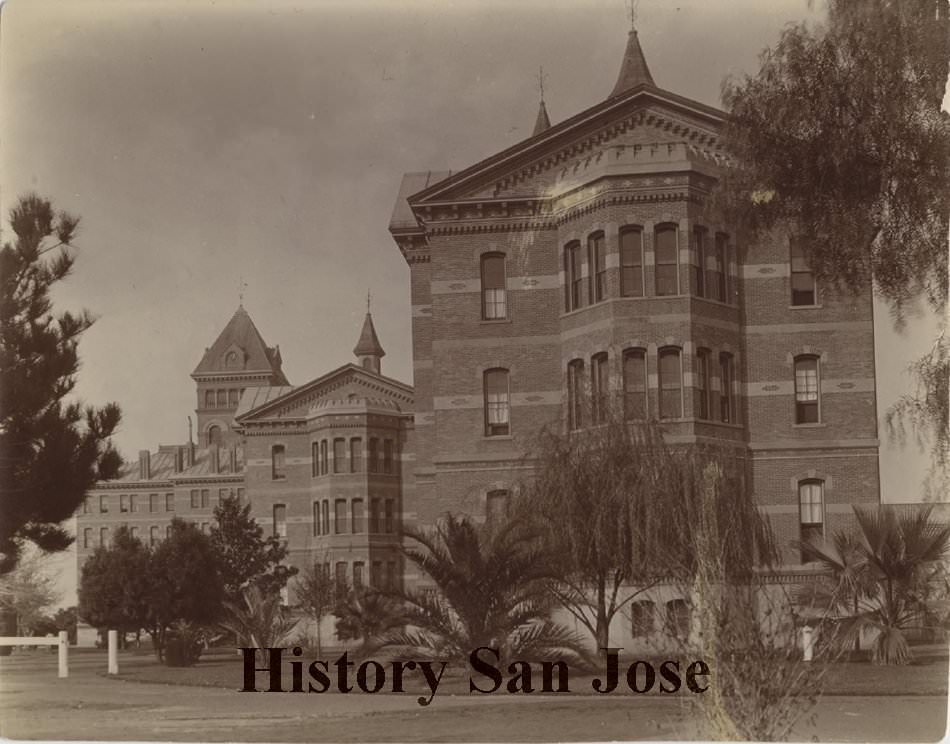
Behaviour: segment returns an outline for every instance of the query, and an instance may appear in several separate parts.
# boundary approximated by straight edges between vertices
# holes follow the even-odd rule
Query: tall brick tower
[[[233,418],[244,389],[250,387],[285,386],[289,384],[281,369],[280,347],[268,347],[246,310],[240,305],[211,347],[207,348],[200,362],[191,375],[196,382],[197,394],[196,412],[198,444],[203,447],[217,442],[223,445],[234,439]]]
[[[531,467],[523,460],[527,443],[542,425],[558,421],[573,429],[593,424],[578,398],[621,393],[629,419],[659,419],[673,442],[713,441],[733,447],[747,460],[756,498],[775,526],[789,572],[806,570],[791,542],[814,532],[830,531],[845,521],[853,504],[879,501],[871,289],[849,296],[817,285],[792,230],[752,243],[741,239],[706,202],[728,162],[719,137],[726,113],[656,86],[636,31],[631,29],[615,86],[606,99],[558,124],[542,121],[531,137],[460,171],[405,174],[389,228],[411,271],[415,404],[412,475],[407,478],[406,512],[428,524],[448,510],[490,517]]]

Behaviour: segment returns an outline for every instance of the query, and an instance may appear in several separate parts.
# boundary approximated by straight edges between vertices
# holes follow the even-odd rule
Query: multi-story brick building
[[[672,441],[731,443],[748,462],[756,499],[773,523],[787,568],[800,571],[800,556],[790,542],[815,531],[832,530],[848,519],[853,504],[879,502],[878,453],[871,290],[847,297],[816,284],[800,247],[784,232],[753,242],[744,241],[710,209],[708,196],[726,164],[720,137],[726,113],[656,86],[636,35],[632,30],[616,84],[607,99],[552,127],[543,108],[533,136],[467,168],[451,173],[418,172],[404,175],[389,229],[411,270],[413,356],[416,405],[413,475],[407,480],[408,508],[420,522],[430,523],[446,510],[485,514],[499,505],[531,466],[524,458],[526,444],[542,425],[560,420],[578,427],[579,396],[621,393],[629,418],[660,418]]]
[[[300,386],[291,386],[282,372],[279,349],[268,347],[243,307],[237,311],[192,374],[197,390],[197,434],[200,444],[160,446],[157,452],[141,451],[138,462],[127,465],[117,479],[97,484],[78,517],[78,567],[98,544],[107,544],[116,527],[124,524],[147,543],[155,544],[167,535],[172,517],[178,516],[210,532],[214,508],[225,496],[236,496],[252,504],[251,515],[274,534],[287,540],[290,564],[302,567],[317,562],[351,583],[390,587],[402,581],[398,551],[403,507],[401,482],[406,435],[411,426],[412,388],[381,374],[382,349],[368,311],[355,352],[358,364],[348,364]]]

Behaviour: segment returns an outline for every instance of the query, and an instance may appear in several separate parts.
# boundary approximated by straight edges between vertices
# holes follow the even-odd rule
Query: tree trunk
[[[605,582],[603,579],[598,583],[597,594],[596,638],[598,650],[609,647],[609,624],[606,613],[606,593]]]

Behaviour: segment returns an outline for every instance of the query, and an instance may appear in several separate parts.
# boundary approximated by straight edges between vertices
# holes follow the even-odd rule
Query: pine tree
[[[0,575],[14,569],[25,543],[33,543],[46,552],[64,551],[74,539],[61,525],[75,513],[96,481],[115,477],[121,462],[109,439],[120,420],[120,409],[113,403],[100,408],[86,407],[69,397],[75,387],[79,361],[77,349],[80,336],[95,322],[89,312],[52,314],[51,288],[70,274],[76,256],[71,242],[79,221],[65,212],[55,213],[50,201],[33,194],[22,197],[10,211],[10,224],[16,239],[0,248]]]

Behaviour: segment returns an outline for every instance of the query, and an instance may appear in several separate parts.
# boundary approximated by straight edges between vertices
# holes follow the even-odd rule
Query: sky
[[[136,0],[8,0],[0,17],[0,208],[4,218],[16,197],[33,190],[81,218],[75,272],[54,294],[57,309],[87,308],[100,317],[81,341],[82,366],[76,393],[89,403],[119,402],[124,418],[115,440],[123,454],[185,440],[196,399],[190,374],[241,300],[269,345],[279,344],[290,383],[300,384],[351,360],[369,291],[377,332],[386,351],[383,373],[411,383],[409,270],[386,229],[403,171],[461,169],[530,135],[538,111],[538,67],[544,67],[546,105],[554,124],[606,98],[616,80],[629,25],[626,0],[445,0],[441,2]],[[755,72],[758,55],[789,22],[821,19],[821,3],[804,0],[640,0],[636,13],[640,40],[655,80],[661,88],[716,106],[724,77]],[[883,304],[875,309],[880,413],[908,387],[905,365],[929,348],[937,320],[924,311],[897,334]],[[928,459],[915,448],[890,445],[882,426],[882,484],[885,501],[917,500]]]

